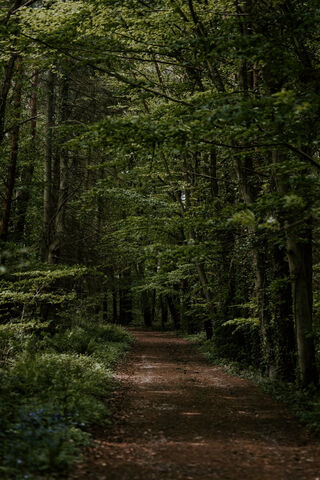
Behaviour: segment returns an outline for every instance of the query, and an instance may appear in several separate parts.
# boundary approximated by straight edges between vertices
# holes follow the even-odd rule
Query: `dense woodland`
[[[319,1],[309,0],[2,0],[0,18],[0,172],[1,302],[0,351],[2,372],[22,368],[23,362],[36,362],[43,348],[57,352],[69,334],[84,338],[95,328],[96,343],[106,328],[130,340],[118,326],[110,327],[107,323],[179,330],[190,334],[205,331],[211,346],[219,356],[251,366],[272,379],[295,383],[299,387],[318,384],[320,343],[320,184]],[[9,475],[17,469],[5,452],[5,470]],[[73,350],[78,354],[95,352],[82,344]],[[14,390],[17,396],[25,391],[27,380]],[[14,412],[7,419],[9,425],[17,421]],[[3,372],[8,386],[14,377]]]

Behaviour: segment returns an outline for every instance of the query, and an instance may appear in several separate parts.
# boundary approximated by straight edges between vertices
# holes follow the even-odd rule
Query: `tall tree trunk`
[[[0,91],[0,145],[4,138],[5,116],[6,116],[7,100],[9,92],[14,71],[15,63],[18,57],[17,54],[13,54],[8,61],[4,69],[4,73]]]
[[[293,308],[295,324],[298,355],[298,367],[301,384],[305,386],[311,383],[318,384],[319,378],[315,361],[315,350],[313,337],[312,316],[312,307],[313,303],[312,292],[312,225],[310,219],[304,227],[303,238],[299,240],[288,228],[287,240],[289,265],[292,282],[292,288]]]
[[[170,313],[174,326],[176,330],[179,330],[181,325],[180,318],[179,306],[175,304],[179,301],[177,296],[168,295],[167,298],[168,305]]]
[[[64,254],[63,250],[65,237],[65,219],[66,207],[68,192],[68,151],[64,143],[66,139],[63,135],[62,140],[62,144],[59,150],[59,188],[57,208],[55,214],[54,232],[52,232],[52,240],[49,245],[48,258],[48,263],[58,263],[64,260]],[[64,125],[68,119],[69,115],[68,99],[69,93],[69,80],[63,78],[61,92],[61,102],[60,125]]]
[[[22,189],[17,197],[17,222],[15,230],[18,236],[22,239],[25,229],[26,215],[30,198],[30,186],[32,181],[34,170],[34,164],[37,153],[37,143],[36,139],[37,127],[37,90],[39,78],[39,71],[35,69],[33,76],[31,86],[32,91],[30,101],[30,112],[31,116],[30,129],[31,140],[28,149],[28,164],[23,170],[22,168],[21,177]]]
[[[273,342],[270,313],[267,308],[266,289],[266,277],[268,250],[266,240],[256,231],[255,226],[249,226],[248,229],[250,234],[254,237],[254,241],[252,249],[254,270],[255,274],[255,289],[254,293],[257,301],[258,314],[260,326],[260,330],[262,351],[262,364],[271,378],[276,370],[275,365]],[[254,182],[256,179],[254,175],[253,155],[247,154],[242,156],[238,156],[236,160],[236,168],[240,191],[244,203],[249,207],[254,203],[257,197],[257,187]],[[246,60],[243,60],[239,70],[239,80],[240,86],[243,91],[244,98],[247,98],[249,94],[249,88],[253,89],[253,66],[251,69]],[[252,32],[251,27],[245,16],[239,22],[240,32],[243,37],[250,37]],[[249,13],[252,6],[250,0],[246,0],[241,7],[237,4],[237,10],[238,14]]]
[[[168,307],[167,300],[165,295],[161,295],[160,298],[161,317],[161,326],[163,330],[165,330],[168,319]]]
[[[131,286],[131,278],[130,271],[125,273],[120,277],[119,296],[119,320],[122,325],[129,325],[132,321],[132,296],[130,288]]]
[[[272,271],[274,286],[272,289],[272,308],[274,317],[275,355],[275,360],[276,376],[281,379],[286,381],[290,380],[294,380],[295,375],[296,353],[296,347],[293,316],[292,305],[291,288],[289,278],[289,267],[287,259],[284,255],[283,249],[277,243],[273,248],[273,271]]]
[[[117,324],[119,322],[118,307],[118,282],[117,280],[115,271],[113,271],[112,276],[112,319],[113,323]]]
[[[53,143],[53,129],[55,122],[54,118],[55,112],[55,78],[53,73],[49,70],[47,80],[47,113],[46,136],[46,147],[44,167],[44,180],[43,203],[43,251],[42,256],[44,261],[47,262],[49,253],[49,246],[51,241],[52,219],[52,165]]]
[[[195,256],[193,260],[198,276],[205,301],[207,305],[207,318],[204,320],[203,324],[207,337],[211,339],[213,335],[213,322],[215,314],[212,302],[212,297],[204,263]],[[195,186],[194,179],[190,178],[188,172],[189,168],[188,168],[186,156],[183,156],[183,163],[185,174],[185,208],[183,212],[183,216],[191,208],[190,187]],[[198,242],[196,234],[192,227],[184,227],[185,237],[194,244]],[[216,157],[215,152],[213,149],[210,156],[210,167],[216,169]],[[216,181],[214,187],[214,191],[218,194],[218,185]]]
[[[108,320],[108,293],[106,290],[104,293],[102,304],[102,317],[104,322],[107,322]]]
[[[140,301],[141,303],[141,309],[143,314],[144,324],[147,328],[151,328],[154,321],[155,307],[155,295],[156,295],[155,291],[149,292],[150,291],[146,291],[141,293]]]
[[[313,300],[313,292],[312,277],[313,271],[312,248],[312,226],[311,209],[306,199],[307,205],[295,208],[293,213],[285,219],[288,258],[292,292],[292,299],[294,323],[296,339],[298,367],[298,372],[300,381],[303,386],[313,383],[317,385],[319,382],[319,377],[316,366],[315,357],[315,349],[313,335],[313,320],[312,316]],[[278,191],[284,195],[290,194],[291,190],[289,181],[290,177],[279,174],[276,179]],[[307,177],[306,172],[299,171],[299,177],[301,181],[302,197],[307,190],[308,186],[304,179]],[[279,164],[286,159],[278,152],[276,150],[273,154],[274,163]],[[296,190],[292,193],[296,194]]]
[[[14,106],[15,124],[12,130],[12,143],[10,157],[10,161],[8,169],[8,174],[4,196],[4,201],[0,223],[0,239],[7,242],[13,195],[16,178],[16,173],[18,156],[19,142],[19,137],[20,129],[19,125],[21,110],[22,73],[22,61],[19,56],[17,63],[17,77],[14,95]]]

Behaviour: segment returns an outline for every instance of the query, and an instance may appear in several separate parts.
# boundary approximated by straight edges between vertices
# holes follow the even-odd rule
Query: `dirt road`
[[[178,339],[165,333],[133,331],[137,340],[132,352],[117,372],[120,385],[114,404],[115,412],[115,425],[97,432],[95,444],[86,453],[84,460],[70,478],[80,480],[246,480],[320,480],[320,444],[291,417],[283,405],[273,400],[248,381],[225,374],[222,368],[208,365],[202,357],[195,352],[194,347],[182,339]]]

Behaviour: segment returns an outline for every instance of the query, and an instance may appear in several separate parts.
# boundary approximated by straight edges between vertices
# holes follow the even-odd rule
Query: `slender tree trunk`
[[[118,284],[116,280],[116,276],[114,272],[113,274],[112,291],[112,317],[113,323],[117,324],[119,320],[118,309],[118,287],[117,289]]]
[[[202,291],[207,304],[208,317],[204,321],[203,325],[208,338],[212,338],[213,334],[213,321],[215,312],[212,306],[212,297],[204,263],[200,261],[196,256],[193,260],[199,279]],[[194,185],[194,180],[189,177],[188,172],[188,168],[186,156],[184,156],[183,161],[185,173],[185,208],[182,214],[184,214],[191,208],[190,187]],[[185,237],[189,239],[192,243],[196,244],[197,242],[196,234],[193,228],[185,228]],[[210,158],[211,167],[216,168],[216,159],[215,152],[213,149]],[[213,190],[217,193],[218,184],[216,183]]]
[[[317,371],[315,359],[315,349],[313,335],[313,320],[312,316],[313,300],[313,294],[312,277],[313,271],[312,248],[312,222],[310,204],[303,207],[297,207],[292,215],[285,221],[289,269],[291,282],[293,314],[297,349],[298,371],[300,381],[303,386],[313,383],[317,385],[319,382],[319,375]],[[288,177],[279,174],[276,179],[278,191],[284,195],[289,194],[291,189],[288,181]],[[299,172],[301,181],[302,193],[309,187],[303,183],[307,172]],[[281,160],[281,154],[275,151],[273,154],[274,162],[279,164],[286,159]],[[290,225],[290,221],[294,225],[298,221],[297,227]]]
[[[130,290],[131,284],[131,276],[129,271],[120,277],[119,298],[119,317],[121,325],[129,325],[132,321],[132,295]]]
[[[104,294],[102,304],[102,313],[103,321],[106,322],[108,321],[108,299],[107,290]]]
[[[161,317],[161,326],[163,330],[165,330],[168,319],[168,306],[166,296],[162,295],[161,295],[160,299]]]
[[[174,297],[170,295],[168,295],[167,298],[168,305],[171,316],[175,329],[178,330],[180,329],[181,321],[180,323],[180,318],[179,307],[177,307],[176,303],[177,299]]]
[[[10,161],[8,169],[8,174],[4,196],[4,201],[0,223],[0,239],[7,242],[13,195],[16,178],[16,173],[18,157],[19,143],[19,137],[20,129],[19,124],[21,109],[22,74],[22,61],[19,56],[17,63],[17,77],[14,96],[14,102],[15,124],[12,130],[12,143],[10,157]]]
[[[34,164],[37,153],[37,143],[36,139],[37,127],[37,90],[39,78],[39,74],[38,70],[35,70],[33,76],[31,85],[32,91],[30,101],[30,113],[32,119],[30,123],[30,132],[31,138],[28,150],[28,165],[22,170],[21,177],[22,189],[17,197],[17,222],[15,230],[20,239],[24,234],[26,219],[26,215],[30,198],[30,186],[33,178],[34,168]]]
[[[296,343],[295,338],[292,305],[291,288],[289,278],[289,267],[287,259],[284,255],[283,249],[277,243],[273,248],[273,269],[272,273],[275,285],[272,290],[272,306],[274,317],[275,354],[275,360],[276,376],[286,381],[290,380],[294,380],[296,359]]]
[[[6,116],[7,100],[9,92],[14,71],[15,63],[18,57],[16,54],[12,54],[4,69],[3,79],[0,91],[0,145],[4,138],[5,116]]]
[[[271,329],[270,325],[271,321],[269,312],[266,308],[267,303],[266,298],[266,275],[268,254],[266,242],[256,231],[255,226],[248,226],[248,231],[254,238],[252,249],[253,265],[255,277],[254,293],[257,303],[257,307],[260,326],[262,354],[262,363],[271,377],[275,371],[274,360],[274,353]],[[238,158],[236,166],[237,168],[237,173],[241,195],[245,204],[249,207],[254,203],[256,196],[251,184],[251,174],[249,173],[253,171],[252,159],[245,156],[245,158]]]
[[[63,136],[62,140],[62,144],[59,150],[59,188],[57,208],[55,214],[54,232],[52,232],[52,240],[50,243],[48,253],[48,263],[58,263],[64,260],[64,254],[63,250],[65,237],[65,222],[66,206],[68,194],[68,152],[67,147],[63,144],[66,139]],[[63,126],[68,119],[69,115],[68,99],[69,93],[69,82],[67,79],[63,79],[61,93],[61,103],[60,124]]]
[[[254,226],[248,228],[250,234],[254,236],[254,241],[252,250],[255,275],[255,296],[257,301],[258,315],[260,324],[260,328],[262,352],[262,363],[271,378],[274,374],[275,370],[275,364],[273,342],[270,313],[267,308],[266,289],[266,276],[268,253],[268,248],[265,239],[256,230]],[[257,197],[257,188],[254,182],[254,175],[253,156],[248,154],[236,158],[236,167],[241,195],[245,204],[249,207],[253,204]],[[243,90],[244,99],[249,96],[249,88],[253,88],[253,69],[249,68],[248,62],[244,60],[241,65],[239,73],[240,86]],[[251,35],[251,28],[246,19],[241,19],[239,22],[240,32],[245,37]],[[237,9],[238,13],[250,13],[251,6],[251,2],[246,0],[240,8],[237,3]]]
[[[148,328],[152,327],[152,325],[154,320],[155,306],[155,291],[153,292],[143,292],[141,295],[141,308],[143,313],[144,325]]]
[[[44,168],[44,181],[43,204],[43,260],[48,262],[49,246],[51,241],[52,219],[52,165],[53,143],[53,133],[55,109],[55,81],[54,74],[49,70],[47,81],[47,114],[46,137],[46,148]]]

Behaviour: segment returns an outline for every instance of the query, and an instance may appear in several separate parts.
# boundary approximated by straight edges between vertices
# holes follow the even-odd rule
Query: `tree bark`
[[[160,298],[161,317],[161,326],[163,330],[165,330],[168,319],[168,307],[167,300],[165,295],[161,295]]]
[[[49,246],[51,241],[52,219],[52,165],[53,143],[53,128],[55,123],[54,119],[55,111],[55,78],[53,73],[49,70],[47,80],[47,113],[46,136],[46,147],[44,167],[44,180],[43,203],[43,252],[42,257],[46,263],[49,259]]]
[[[143,292],[141,295],[141,307],[143,315],[144,323],[144,325],[148,328],[152,327],[153,321],[154,321],[155,305],[155,291],[151,292],[146,291],[148,292]]]
[[[319,375],[317,371],[315,359],[315,349],[313,335],[313,319],[312,315],[313,303],[313,289],[312,280],[313,270],[312,247],[312,222],[310,206],[306,200],[307,205],[295,208],[294,212],[285,219],[285,224],[289,270],[291,282],[293,315],[297,350],[298,372],[301,385],[306,386],[311,383],[318,385],[319,381]],[[291,189],[287,178],[279,173],[276,178],[277,187],[279,192],[284,195],[289,194]],[[299,178],[301,179],[302,195],[307,191],[308,185],[303,183],[307,172],[299,172]],[[280,152],[273,151],[273,162],[279,164],[286,159],[282,159]],[[290,222],[295,223],[298,218],[298,223],[296,227],[291,225]]]
[[[275,356],[276,377],[286,381],[293,381],[295,376],[296,352],[296,346],[292,306],[291,287],[289,279],[289,265],[282,248],[277,243],[273,248],[273,269],[272,273],[274,281],[274,286],[272,290],[272,307],[274,318]]]
[[[14,104],[15,124],[12,130],[12,143],[10,157],[10,161],[8,169],[8,173],[4,196],[4,201],[0,224],[0,239],[3,241],[7,241],[8,237],[9,224],[11,213],[13,194],[16,178],[16,173],[18,157],[19,143],[19,137],[20,129],[19,122],[21,111],[21,102],[22,80],[22,61],[19,56],[17,63],[17,77],[14,95]]]
[[[132,321],[132,297],[130,289],[131,285],[131,276],[129,271],[120,277],[119,300],[119,320],[122,325],[129,325]]]
[[[6,65],[4,71],[3,79],[0,92],[0,145],[4,138],[5,116],[6,116],[7,100],[9,92],[14,71],[15,63],[18,57],[16,54],[13,54]]]
[[[66,206],[68,194],[68,172],[69,166],[68,151],[64,143],[66,139],[63,135],[62,140],[62,144],[59,150],[59,187],[58,200],[55,215],[54,231],[51,236],[52,240],[49,245],[48,254],[48,263],[58,263],[64,261],[64,253],[63,251],[65,235],[65,222]],[[63,78],[61,92],[61,102],[60,125],[64,125],[68,119],[69,115],[68,99],[69,93],[69,81]],[[53,171],[52,173],[52,179],[53,177]]]
[[[171,316],[175,329],[178,330],[180,329],[180,324],[181,326],[180,320],[180,316],[179,309],[176,305],[175,299],[173,296],[169,295],[168,294],[167,299],[168,305]]]
[[[318,384],[319,378],[315,361],[315,350],[313,337],[312,316],[312,307],[313,303],[312,292],[312,225],[310,219],[304,228],[303,240],[299,240],[294,234],[289,231],[287,236],[288,254],[290,273],[292,281],[292,293],[298,355],[298,367],[300,380],[302,385],[306,386],[311,383]]]
[[[30,186],[33,178],[34,168],[34,164],[37,152],[37,144],[36,140],[37,126],[37,90],[39,78],[39,74],[38,70],[35,70],[33,76],[31,86],[32,91],[30,101],[30,114],[32,119],[30,123],[30,132],[31,138],[28,150],[28,165],[22,170],[21,177],[22,189],[17,197],[17,221],[15,230],[18,236],[22,238],[24,233],[26,220],[26,215],[30,198]]]

